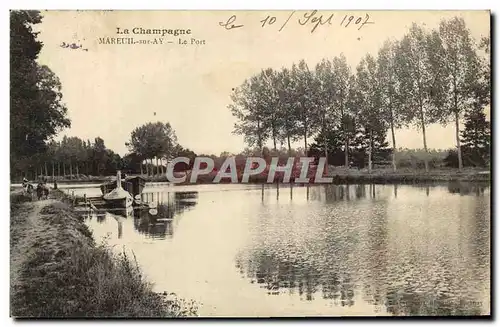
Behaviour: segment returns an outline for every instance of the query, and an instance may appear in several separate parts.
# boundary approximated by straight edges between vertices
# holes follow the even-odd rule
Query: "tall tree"
[[[70,122],[66,115],[67,110],[62,101],[61,85],[58,79],[48,67],[38,65],[37,60],[42,44],[37,38],[37,34],[33,30],[32,26],[41,23],[42,17],[38,11],[10,11],[10,123],[10,143],[11,155],[15,158],[29,157],[46,150],[46,142],[61,129],[70,126]],[[10,163],[15,164],[16,160]]]
[[[153,158],[156,158],[157,173],[159,173],[158,158],[171,158],[175,152],[175,147],[177,143],[177,138],[173,129],[169,123],[156,122],[154,123],[148,123],[134,129],[131,133],[131,139],[127,144],[130,151],[136,154],[147,161],[149,159],[152,167]]]
[[[51,169],[52,177],[54,179],[56,174],[55,171],[56,155],[57,157],[58,144],[56,141],[52,140],[48,143],[48,146],[47,155],[50,159],[52,170]]]
[[[156,148],[156,152],[155,157],[167,160],[172,160],[176,153],[177,137],[175,132],[171,125],[167,122],[162,124],[159,121],[156,125],[158,130],[157,131],[159,139],[159,143]],[[158,161],[157,166],[158,168]]]
[[[297,105],[299,124],[304,143],[304,150],[307,154],[308,148],[307,139],[316,133],[318,127],[317,122],[318,105],[316,101],[317,84],[313,72],[308,67],[304,60],[301,60],[298,65],[292,65],[292,75],[296,82],[294,90],[295,96],[292,98],[297,99]]]
[[[378,72],[378,77],[380,80],[379,88],[380,87],[381,104],[383,111],[383,119],[388,122],[391,133],[392,143],[392,161],[393,171],[397,171],[396,158],[397,144],[396,142],[395,129],[400,128],[405,125],[405,121],[402,118],[400,111],[401,97],[400,99],[399,83],[396,71],[396,50],[398,46],[398,43],[387,40],[379,51],[377,60]]]
[[[299,83],[295,78],[290,69],[284,68],[279,73],[277,78],[279,79],[280,83],[278,83],[278,89],[280,101],[279,110],[284,123],[281,124],[282,132],[282,138],[287,141],[288,155],[291,156],[292,154],[291,142],[297,141],[300,137],[299,115],[298,104],[298,95],[296,91]]]
[[[322,130],[318,133],[310,147],[310,150],[307,155],[310,156],[319,157],[324,156],[321,154],[326,153],[328,156],[328,163],[335,166],[340,166],[344,164],[344,153],[343,149],[344,141],[344,136],[340,124],[330,126],[327,130]]]
[[[345,162],[345,167],[349,168],[349,138],[350,140],[353,125],[352,122],[352,117],[349,115],[348,108],[349,97],[351,92],[350,89],[351,85],[354,81],[351,71],[345,56],[342,54],[338,57],[333,58],[332,64],[335,78],[333,84],[335,88],[333,107],[341,121],[344,140]]]
[[[97,137],[94,141],[93,148],[92,153],[93,151],[92,157],[93,163],[94,161],[96,175],[102,175],[105,171],[106,167],[106,163],[108,159],[108,154],[106,150],[107,150],[103,139],[99,137]]]
[[[328,142],[328,138],[330,135],[329,130],[333,127],[333,123],[338,116],[335,118],[335,110],[333,110],[333,106],[335,98],[336,87],[335,82],[335,77],[332,62],[325,59],[316,65],[315,74],[317,82],[316,89],[316,100],[318,108],[318,121],[320,128],[320,133],[325,139],[316,143],[320,142],[323,143],[324,149],[324,153],[326,160],[326,167],[328,167],[329,159],[329,154],[328,156],[330,142]]]
[[[262,71],[260,78],[261,84],[258,88],[257,99],[262,111],[264,115],[264,128],[268,130],[273,143],[273,149],[277,151],[277,142],[282,143],[283,138],[281,133],[283,129],[284,120],[283,116],[284,110],[283,105],[284,101],[283,97],[282,82],[280,79],[280,74],[269,67],[268,69]]]
[[[367,149],[368,157],[368,171],[372,172],[372,158],[374,150],[374,130],[385,130],[385,123],[383,119],[384,116],[382,111],[381,100],[381,81],[377,67],[376,59],[370,55],[366,55],[361,61],[357,67],[355,88],[357,89],[358,105],[358,113],[357,111],[358,122],[363,128],[368,140],[368,145]]]
[[[484,52],[484,56],[480,56],[481,74],[479,80],[474,85],[475,88],[474,93],[474,102],[471,108],[482,107],[491,105],[491,68],[490,37],[482,37],[479,46],[479,50]]]
[[[434,60],[438,55],[441,50],[438,46],[437,42],[436,34],[431,35],[422,28],[414,23],[407,34],[403,38],[399,44],[396,54],[396,69],[400,86],[400,90],[401,98],[405,100],[401,104],[402,114],[406,122],[410,122],[417,126],[422,131],[424,150],[426,154],[424,159],[425,167],[425,171],[428,172],[429,168],[428,148],[426,134],[426,125],[441,121],[445,113],[441,110],[443,95],[442,69],[439,67],[440,61]]]
[[[476,85],[481,80],[481,69],[480,60],[476,51],[473,39],[463,19],[464,18],[455,17],[449,20],[445,20],[440,23],[439,30],[439,35],[444,49],[440,64],[444,69],[445,92],[446,98],[443,104],[447,115],[453,117],[455,124],[456,145],[458,153],[458,166],[459,170],[463,168],[462,157],[462,153],[460,143],[460,131],[459,122],[464,111],[471,106],[474,101]],[[439,53],[439,49],[437,44],[432,44],[434,53]]]
[[[264,144],[269,137],[269,132],[264,123],[264,112],[262,111],[263,107],[259,105],[257,96],[261,81],[258,76],[254,76],[249,79],[244,81],[242,85],[234,89],[231,95],[231,99],[233,103],[228,106],[232,113],[238,120],[234,127],[234,133],[238,135],[243,135],[246,143],[250,146],[256,146],[262,151]]]
[[[483,166],[489,164],[490,158],[490,147],[491,141],[490,124],[486,119],[483,109],[477,106],[475,109],[469,110],[465,113],[465,127],[461,134],[463,146],[469,154],[469,161],[472,161],[476,165],[481,165]]]

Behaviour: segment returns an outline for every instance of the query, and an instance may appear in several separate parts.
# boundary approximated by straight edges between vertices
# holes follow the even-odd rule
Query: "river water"
[[[380,315],[473,315],[490,314],[490,187],[462,184],[426,186],[400,185],[338,185],[298,187],[247,185],[156,186],[145,188],[143,200],[157,204],[157,210],[128,213],[107,213],[89,215],[86,220],[98,243],[104,238],[118,251],[124,250],[133,252],[146,277],[155,284],[155,290],[173,292],[180,297],[198,302],[200,316],[303,316]],[[80,188],[74,190],[75,194],[98,195],[98,188]]]

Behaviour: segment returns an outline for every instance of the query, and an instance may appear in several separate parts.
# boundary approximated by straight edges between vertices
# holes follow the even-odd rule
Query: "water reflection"
[[[196,205],[198,197],[198,192],[167,192],[167,194],[160,192],[154,193],[142,193],[142,200],[155,205],[153,210],[134,210],[134,229],[148,237],[155,239],[159,239],[172,238],[174,234],[174,217],[179,214],[194,207]]]
[[[390,315],[469,315],[489,313],[490,270],[490,199],[487,185],[451,184],[395,185],[363,184],[315,186],[265,185],[233,190],[228,186],[196,186],[201,192],[174,192],[171,188],[143,194],[143,200],[156,204],[156,210],[134,211],[132,218],[108,213],[106,217],[118,217],[119,230],[113,219],[96,218],[95,229],[117,233],[116,244],[127,245],[137,256],[138,262],[160,291],[167,290],[204,303],[200,310],[200,315],[326,315],[373,314]],[[168,270],[159,262],[169,262]],[[163,238],[169,242],[152,242]]]
[[[356,199],[363,199],[367,197],[375,199],[377,195],[377,185],[373,184],[360,184],[358,185],[327,185],[315,187],[311,187],[308,193],[308,199],[315,201],[330,203],[341,201],[348,201]]]
[[[123,208],[118,209],[112,208],[114,209],[108,209],[107,212],[112,214],[115,218],[116,217],[115,219],[123,218],[127,218],[132,216],[134,211],[133,208],[134,207],[129,207],[125,209]]]
[[[96,219],[98,223],[102,223],[101,224],[105,222],[106,218],[106,212],[99,212],[95,214]],[[92,216],[92,215],[90,215],[89,217],[91,220]]]
[[[484,194],[487,189],[489,188],[489,184],[477,183],[467,183],[455,181],[456,182],[450,182],[448,185],[448,191],[453,194],[467,195],[471,194],[480,195]]]
[[[251,241],[237,255],[235,259],[237,269],[252,283],[258,285],[269,295],[273,296],[298,294],[303,301],[314,301],[319,297],[330,301],[335,306],[352,306],[361,299],[374,307],[375,312],[385,311],[394,315],[480,315],[489,305],[489,298],[484,296],[489,288],[487,272],[489,261],[488,224],[489,206],[488,197],[468,198],[468,203],[462,201],[443,204],[439,199],[443,194],[443,188],[427,185],[415,188],[403,187],[399,195],[403,200],[395,202],[398,198],[398,186],[368,185],[329,185],[308,188],[305,196],[322,205],[308,209],[294,207],[294,211],[277,209],[264,220],[256,219],[251,226]],[[486,187],[460,184],[458,188],[449,184],[447,191],[452,193],[484,195]],[[471,251],[465,248],[472,244]],[[409,198],[413,203],[408,205]]]
[[[123,225],[129,220],[133,221],[134,230],[148,238],[157,239],[163,239],[172,238],[174,234],[175,221],[176,216],[192,208],[197,204],[198,192],[151,192],[142,194],[142,201],[149,203],[152,208],[143,208],[139,209],[135,208],[119,209],[114,208],[102,210],[95,212],[89,212],[87,218],[90,222],[95,217],[98,224],[105,224],[110,217],[117,222],[117,239],[123,238]]]

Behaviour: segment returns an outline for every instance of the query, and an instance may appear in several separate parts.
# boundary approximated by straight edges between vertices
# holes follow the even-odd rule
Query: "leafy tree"
[[[335,112],[333,109],[333,105],[335,98],[336,87],[335,82],[335,77],[332,62],[325,59],[316,65],[315,73],[317,81],[316,92],[318,111],[318,121],[320,128],[320,134],[325,139],[321,141],[316,138],[316,144],[322,143],[324,148],[324,154],[327,160],[326,164],[328,168],[328,165],[330,161],[329,153],[330,145],[328,139],[332,137],[332,132],[329,131],[333,126],[335,119]],[[340,149],[338,146],[335,151]]]
[[[404,120],[417,126],[422,130],[424,151],[428,154],[428,149],[426,135],[426,127],[428,124],[435,123],[442,120],[444,112],[438,109],[442,106],[443,94],[444,90],[441,78],[442,75],[440,67],[441,61],[437,60],[438,55],[437,52],[442,52],[437,43],[438,39],[435,33],[431,35],[422,28],[414,23],[408,32],[399,43],[396,53],[396,70],[400,86],[400,90],[401,98],[405,100],[401,102],[402,115]],[[429,171],[428,158],[425,158],[425,172]]]
[[[135,153],[127,153],[122,159],[123,165],[127,173],[131,173],[138,174],[138,173],[142,174],[142,162],[143,160]]]
[[[318,106],[316,100],[316,95],[317,85],[315,77],[312,71],[310,71],[304,60],[301,60],[298,65],[293,64],[291,72],[292,77],[295,81],[292,98],[297,100],[296,104],[298,123],[304,142],[304,148],[307,153],[308,147],[307,140],[310,136],[314,135],[317,130],[317,112]]]
[[[344,153],[344,136],[340,124],[339,124],[328,129],[326,137],[321,131],[316,137],[313,144],[311,144],[308,156],[319,157],[324,156],[325,141],[327,142],[328,154],[328,161],[331,165],[338,166],[343,166],[345,158]],[[363,169],[366,165],[366,159],[368,152],[370,136],[360,124],[356,124],[355,135],[349,142],[350,164]],[[387,160],[391,152],[386,141],[387,133],[385,129],[373,129],[372,134],[373,162]]]
[[[37,34],[33,30],[32,26],[41,23],[42,17],[38,11],[10,11],[10,123],[10,144],[12,163],[14,165],[23,159],[28,160],[36,154],[47,150],[46,142],[60,130],[71,125],[66,115],[68,111],[62,102],[61,85],[58,79],[48,67],[38,65],[37,59],[43,44],[37,38]]]
[[[108,159],[106,163],[106,171],[110,171],[115,172],[113,171],[121,170],[125,167],[122,158],[111,150],[107,148],[107,157]]]
[[[488,122],[482,108],[477,108],[474,110],[470,110],[465,113],[465,127],[461,134],[463,147],[466,149],[470,157],[469,161],[471,161],[473,165],[479,165],[484,166],[489,164],[490,159],[491,133],[490,122]]]
[[[292,156],[293,149],[291,147],[291,142],[297,141],[300,137],[300,130],[297,106],[297,93],[294,91],[298,84],[297,80],[293,78],[292,72],[290,69],[284,68],[278,74],[277,79],[279,79],[277,89],[280,101],[278,107],[283,121],[281,125],[282,131],[281,130],[282,138],[287,141],[288,155]]]
[[[366,163],[365,161],[371,150],[371,160],[372,164],[376,162],[383,162],[388,161],[392,151],[387,141],[387,130],[379,125],[373,125],[371,130],[367,130],[363,127],[358,128],[356,137],[353,142],[350,151],[357,157],[353,161],[356,166],[361,167],[365,167]]]
[[[131,137],[130,142],[127,143],[129,150],[145,160],[150,160],[151,166],[153,166],[153,158],[156,158],[157,173],[159,173],[158,158],[171,158],[175,153],[175,146],[177,143],[177,138],[174,131],[169,123],[156,122],[154,123],[148,123],[134,129],[131,133]]]
[[[328,156],[328,163],[335,166],[340,166],[344,165],[343,134],[340,123],[336,125],[332,126],[327,130],[321,130],[316,137],[313,144],[311,144],[308,156],[312,156],[318,158],[324,156],[326,152]]]
[[[383,120],[387,122],[390,128],[392,140],[392,160],[393,170],[397,171],[396,158],[396,154],[397,146],[395,134],[395,129],[403,127],[406,123],[403,118],[399,110],[402,99],[400,98],[399,83],[396,71],[396,50],[398,47],[398,42],[386,41],[378,53],[377,63],[378,71],[378,77],[380,80],[379,89],[380,87],[381,104],[383,111]]]
[[[490,36],[486,37],[482,37],[480,42],[479,49],[480,51],[484,51],[485,56],[480,58],[480,64],[481,76],[479,80],[474,84],[475,88],[474,93],[474,102],[472,107],[480,107],[492,104],[491,103],[491,97],[490,93],[491,89],[491,67],[490,40]]]
[[[351,88],[355,80],[347,63],[346,57],[342,54],[338,57],[333,58],[332,64],[335,78],[334,77],[335,95],[334,93],[333,107],[336,112],[336,116],[341,122],[344,139],[345,168],[349,167],[349,141],[352,137],[354,129],[353,117],[349,115],[349,108],[354,108],[353,101],[352,102],[353,96]]]
[[[183,165],[185,164],[179,163],[175,166],[175,171],[184,171],[190,169],[192,169],[194,162],[194,161],[197,156],[197,154],[193,151],[188,148],[184,148],[179,144],[177,144],[174,151],[175,151],[175,157],[185,157],[189,158],[189,164]]]
[[[104,173],[106,168],[106,163],[108,159],[108,154],[103,139],[99,137],[95,138],[92,150],[92,162],[93,162],[95,166],[95,170],[96,175],[100,175]]]
[[[456,138],[456,142],[458,154],[458,168],[462,169],[463,165],[462,160],[462,155],[460,143],[460,132],[459,123],[462,113],[474,103],[477,88],[476,83],[479,83],[481,77],[480,60],[476,51],[473,40],[463,18],[456,17],[447,21],[442,21],[439,27],[439,33],[444,49],[440,64],[444,68],[445,72],[444,83],[446,97],[443,106],[448,116],[453,117],[455,124]]]
[[[381,80],[379,76],[380,70],[378,71],[376,59],[370,55],[366,55],[357,67],[356,80],[355,89],[356,87],[356,95],[358,106],[356,115],[358,118],[358,122],[362,127],[367,138],[368,168],[370,173],[372,169],[372,157],[374,150],[374,130],[385,130],[385,123],[382,118],[383,114],[381,102]]]
[[[48,143],[48,148],[46,153],[49,158],[50,158],[52,169],[52,177],[54,178],[56,174],[55,165],[57,161],[56,158],[57,158],[58,144],[56,141],[52,140]]]
[[[77,137],[64,137],[63,142],[64,152],[69,165],[70,171],[70,175],[73,176],[73,167],[75,168],[75,172],[78,177],[80,172],[79,170],[80,164],[86,159],[87,155],[86,150],[84,147],[85,142],[81,139]]]
[[[283,139],[281,132],[283,129],[284,118],[283,111],[284,113],[282,94],[282,88],[279,73],[270,68],[262,71],[259,77],[259,84],[257,96],[259,109],[263,114],[264,120],[264,128],[269,131],[270,136],[273,142],[273,149],[277,150],[277,142],[282,143]]]
[[[269,137],[269,132],[265,123],[264,124],[265,115],[263,111],[263,107],[258,104],[258,90],[261,86],[261,79],[257,76],[252,76],[249,80],[245,80],[242,85],[234,89],[230,99],[234,102],[228,106],[232,113],[238,120],[234,127],[234,133],[238,135],[243,135],[246,143],[250,146],[257,146],[260,150]]]

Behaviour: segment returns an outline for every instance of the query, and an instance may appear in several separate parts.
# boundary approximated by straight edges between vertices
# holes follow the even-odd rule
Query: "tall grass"
[[[144,280],[142,273],[136,263],[124,253],[114,254],[105,246],[98,246],[93,248],[85,247],[75,247],[67,253],[63,250],[54,253],[42,250],[38,251],[23,271],[23,278],[30,282],[24,283],[19,291],[18,310],[12,313],[16,316],[45,317],[179,317],[195,315],[194,305],[174,298],[170,299],[167,294],[160,294],[152,291],[152,285]]]

